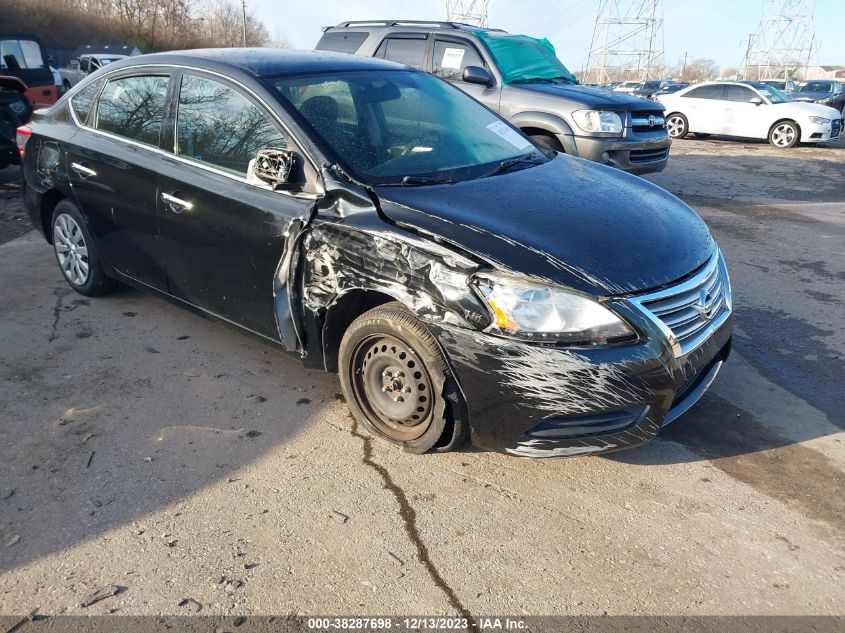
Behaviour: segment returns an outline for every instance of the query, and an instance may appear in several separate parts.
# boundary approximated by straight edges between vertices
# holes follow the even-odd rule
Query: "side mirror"
[[[250,173],[263,182],[271,185],[274,190],[280,188],[287,188],[291,186],[291,175],[297,159],[295,152],[280,148],[264,148],[258,150],[250,166]]]
[[[749,100],[749,102],[757,106],[759,106],[763,104],[762,98],[758,97],[754,97]]]
[[[493,78],[489,71],[482,67],[476,66],[467,66],[462,73],[462,80],[467,83],[478,84],[488,87],[493,86]]]

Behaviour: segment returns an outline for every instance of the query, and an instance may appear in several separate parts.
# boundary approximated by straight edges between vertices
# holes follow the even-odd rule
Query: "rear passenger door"
[[[307,178],[312,193],[274,190],[250,173],[250,164],[259,149],[274,148],[296,150],[300,172],[309,164],[303,153],[263,105],[243,88],[218,76],[188,70],[175,73],[174,101],[169,116],[171,133],[166,143],[170,154],[162,159],[157,189],[161,223],[161,239],[171,295],[269,338],[283,341],[288,350],[296,346],[295,335],[290,335],[288,295],[276,281],[288,243],[297,237],[300,227],[310,218],[315,202],[316,171]]]
[[[158,224],[154,184],[162,156],[160,142],[166,97],[170,78],[170,73],[136,69],[90,85],[72,98],[75,116],[82,127],[68,142],[67,163],[70,181],[77,201],[88,221],[106,260],[116,271],[156,289],[166,289],[166,283],[158,237]]]
[[[725,85],[720,84],[713,84],[697,87],[681,96],[683,114],[687,117],[690,131],[715,134],[721,133],[725,111],[724,92]]]
[[[462,80],[463,72],[467,66],[475,66],[485,68],[492,73],[479,50],[470,42],[462,38],[438,36],[434,40],[431,66],[433,74],[452,83],[457,87],[495,111],[499,112],[500,102],[500,88],[496,86],[488,87],[479,84],[467,83]]]

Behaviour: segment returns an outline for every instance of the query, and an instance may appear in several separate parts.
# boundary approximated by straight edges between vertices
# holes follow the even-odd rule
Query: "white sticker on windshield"
[[[465,52],[465,49],[461,48],[446,48],[443,55],[440,66],[441,68],[456,69],[460,69]]]
[[[519,149],[524,149],[531,146],[531,142],[526,138],[522,136],[505,123],[502,121],[496,121],[486,126],[486,127]]]

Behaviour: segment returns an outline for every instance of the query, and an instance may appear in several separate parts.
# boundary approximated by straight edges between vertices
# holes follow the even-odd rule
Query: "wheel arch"
[[[577,149],[573,140],[574,134],[570,125],[561,117],[549,113],[528,111],[518,113],[510,118],[509,122],[519,128],[527,135],[539,134],[552,136],[558,140],[567,154],[577,155]]]
[[[793,124],[797,128],[799,135],[799,143],[803,132],[800,125],[794,118],[788,117],[782,117],[775,121],[770,125],[768,130],[767,137],[771,135],[772,130],[778,125],[782,123],[789,123]]]
[[[323,363],[326,371],[334,373],[338,372],[338,358],[340,343],[345,332],[355,319],[370,309],[400,300],[382,291],[362,288],[354,288],[346,291],[337,297],[327,307],[322,329],[321,339]]]
[[[53,244],[52,235],[52,218],[55,208],[62,200],[69,199],[64,193],[57,189],[49,189],[42,197],[39,212],[41,226],[45,239],[49,244]]]

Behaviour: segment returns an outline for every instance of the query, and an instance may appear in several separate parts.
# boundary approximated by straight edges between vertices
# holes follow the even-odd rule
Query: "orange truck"
[[[0,75],[16,77],[22,81],[26,87],[25,94],[35,108],[45,107],[54,104],[58,98],[58,90],[48,63],[48,58],[43,44],[35,35],[18,33],[12,34],[0,34]]]

